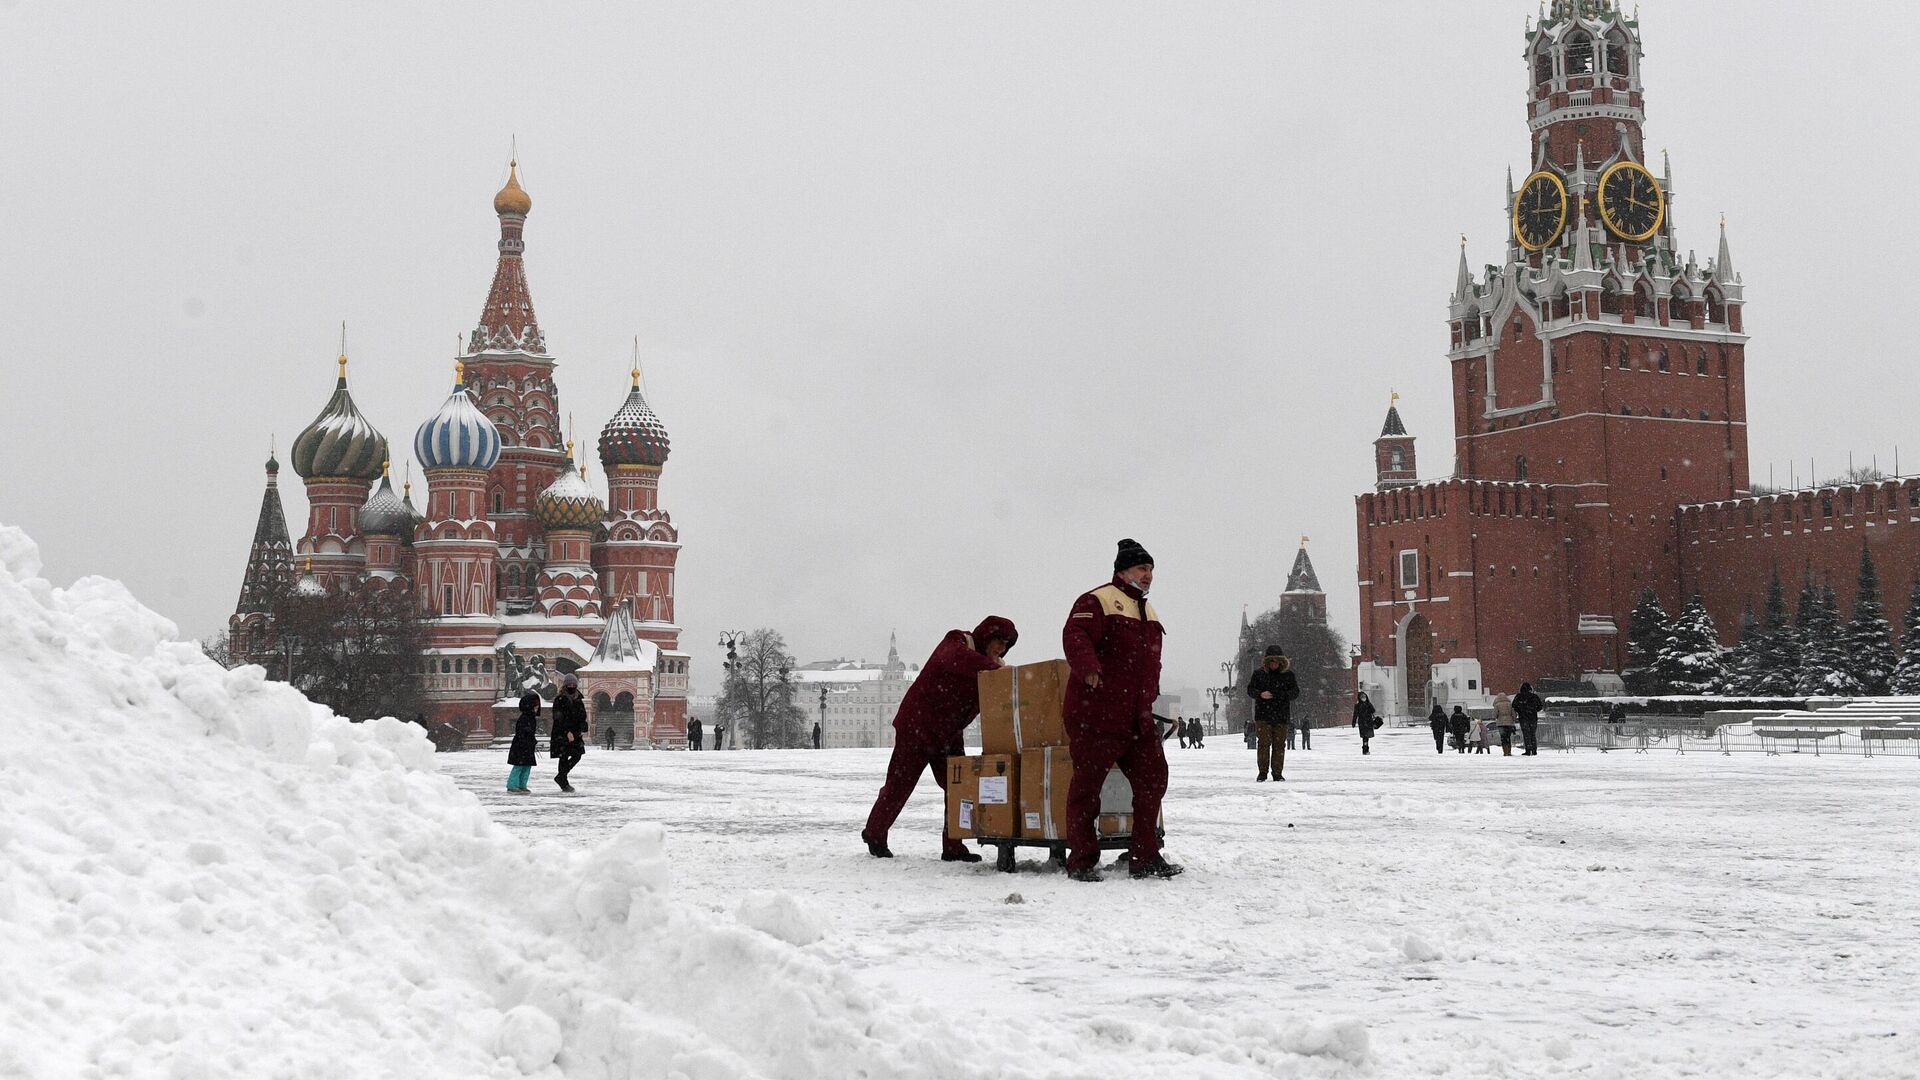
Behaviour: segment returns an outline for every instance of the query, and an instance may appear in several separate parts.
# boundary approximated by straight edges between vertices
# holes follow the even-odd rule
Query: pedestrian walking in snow
[[[1428,717],[1429,725],[1435,744],[1437,753],[1445,754],[1445,743],[1449,728],[1449,723],[1447,715],[1440,704],[1435,703]]]
[[[611,725],[606,725],[603,730],[605,746],[608,751],[615,749],[615,733]],[[693,749],[699,749],[696,745]]]
[[[1176,719],[1173,724],[1175,733],[1182,749],[1188,748],[1188,743],[1189,739],[1187,726],[1184,720]]]
[[[811,734],[812,744],[813,748],[817,750],[822,748],[823,731],[820,723],[816,721],[813,725]]]
[[[1448,719],[1448,727],[1457,753],[1466,753],[1468,737],[1472,728],[1472,719],[1464,711],[1462,706],[1456,705]]]
[[[1268,779],[1270,760],[1273,780],[1283,781],[1285,750],[1291,742],[1291,702],[1299,696],[1298,680],[1282,648],[1276,645],[1267,647],[1261,668],[1255,671],[1247,687],[1247,694],[1253,701],[1253,726],[1257,733],[1257,781],[1263,782]]]
[[[1063,643],[1071,673],[1063,709],[1073,770],[1067,798],[1068,875],[1079,881],[1100,881],[1100,848],[1095,826],[1102,786],[1110,770],[1117,767],[1131,783],[1133,826],[1128,859],[1131,877],[1171,878],[1183,869],[1162,857],[1158,832],[1161,803],[1167,790],[1168,770],[1153,705],[1160,693],[1161,657],[1164,628],[1147,597],[1155,570],[1151,555],[1132,538],[1119,542],[1111,581],[1078,597],[1063,628]]]
[[[1252,750],[1256,749],[1257,741],[1257,725],[1250,717],[1243,729],[1243,738],[1247,749]]]
[[[550,754],[560,761],[554,782],[565,792],[573,792],[568,775],[584,754],[590,734],[585,700],[579,690],[577,677],[570,673],[563,677],[562,689],[555,697],[551,712]]]
[[[1203,748],[1204,728],[1199,718],[1195,718],[1189,722],[1188,740],[1191,748]]]
[[[1537,736],[1539,716],[1544,707],[1544,700],[1531,687],[1530,683],[1522,682],[1519,693],[1513,698],[1513,709],[1521,732],[1523,745],[1523,756],[1537,756],[1538,748]]]
[[[703,734],[701,721],[696,718],[689,718],[687,726],[687,742],[689,750],[698,750],[702,749]]]
[[[1361,739],[1363,755],[1370,755],[1370,740],[1380,723],[1376,718],[1376,712],[1368,696],[1364,691],[1359,691],[1353,710],[1352,725],[1358,730]]]
[[[519,714],[515,721],[514,734],[509,750],[510,770],[506,789],[510,794],[531,794],[527,786],[532,768],[537,762],[537,725],[541,700],[537,694],[528,691],[519,700]]]
[[[1474,717],[1473,724],[1474,753],[1481,755],[1490,754],[1493,725],[1490,718]]]
[[[1297,720],[1300,737],[1300,749],[1311,749],[1311,734],[1312,726],[1311,719],[1303,716]]]
[[[1511,756],[1513,739],[1517,723],[1512,701],[1508,695],[1500,694],[1494,698],[1494,724],[1497,729],[1499,741],[1503,756]]]
[[[726,730],[724,724],[716,723],[714,728],[713,737],[714,741],[712,749],[717,751],[723,749],[723,742]]]
[[[892,858],[887,833],[907,802],[922,772],[931,768],[936,784],[945,792],[948,757],[964,755],[963,732],[979,711],[978,674],[1004,666],[1002,659],[1019,638],[1011,620],[989,615],[970,633],[957,629],[947,632],[901,700],[893,722],[895,741],[884,782],[860,836],[872,857]],[[963,840],[943,832],[942,861],[979,862],[982,856],[967,849]]]

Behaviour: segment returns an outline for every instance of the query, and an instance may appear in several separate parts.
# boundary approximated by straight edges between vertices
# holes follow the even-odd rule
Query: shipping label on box
[[[1019,823],[1013,794],[1017,789],[1017,761],[1006,754],[948,758],[947,774],[948,833],[956,837],[1017,837]]]
[[[983,750],[989,754],[1018,754],[1034,748],[1066,745],[1067,739],[1064,723],[1064,698],[1071,671],[1066,661],[1056,660],[984,671],[978,677]]]

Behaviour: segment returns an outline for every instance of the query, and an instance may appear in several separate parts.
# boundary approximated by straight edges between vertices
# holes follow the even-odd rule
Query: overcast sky
[[[222,627],[240,586],[271,434],[284,449],[329,395],[339,320],[348,320],[354,397],[399,452],[446,393],[457,335],[475,325],[495,261],[494,195],[515,135],[533,210],[526,230],[528,276],[567,410],[589,438],[622,401],[632,337],[639,335],[652,399],[674,440],[662,496],[683,534],[678,606],[700,689],[714,688],[719,630],[778,627],[802,660],[883,655],[890,628],[917,662],[942,630],[1000,612],[1024,630],[1016,661],[1059,655],[1058,631],[1074,595],[1107,579],[1116,540],[1134,536],[1157,557],[1169,687],[1215,684],[1244,605],[1271,606],[1305,533],[1343,633],[1356,626],[1354,494],[1372,485],[1371,445],[1394,387],[1429,478],[1452,470],[1444,318],[1462,232],[1475,266],[1503,257],[1505,171],[1525,172],[1523,30],[1532,1],[1194,4],[88,3],[0,0],[0,193],[7,217],[0,517],[40,540],[52,578],[113,575],[194,634]],[[1905,186],[1919,170],[1911,71],[1920,13],[1889,1],[1824,8],[1718,0],[1645,0],[1649,146],[1672,150],[1680,243],[1710,255],[1725,211],[1748,294],[1750,442],[1756,471],[1815,456],[1823,473],[1904,448],[1917,471],[1910,262],[1920,243]],[[285,505],[297,535],[306,504],[289,469]]]

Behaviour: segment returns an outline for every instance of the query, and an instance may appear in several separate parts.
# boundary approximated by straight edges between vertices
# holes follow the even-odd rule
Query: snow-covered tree
[[[1692,600],[1671,622],[1665,639],[1656,657],[1657,680],[1672,694],[1710,694],[1718,690],[1726,678],[1725,649],[1720,645],[1716,625],[1697,594]]]
[[[1760,642],[1760,627],[1749,600],[1743,615],[1740,633],[1736,644],[1726,652],[1724,659],[1725,673],[1718,692],[1729,695],[1746,695],[1753,692],[1751,687],[1758,682],[1758,650]]]
[[[1837,602],[1831,588],[1815,584],[1809,576],[1801,594],[1795,627],[1802,651],[1796,693],[1811,695],[1849,696],[1860,692],[1848,670],[1842,626],[1839,619]]]
[[[1890,680],[1890,692],[1897,694],[1920,694],[1920,579],[1917,579],[1910,593],[1903,619],[1903,627],[1900,644],[1900,658]]]
[[[1664,692],[1658,668],[1660,654],[1666,643],[1671,621],[1652,589],[1646,588],[1630,614],[1628,665],[1623,677],[1629,692],[1636,694],[1658,694]]]
[[[1862,694],[1885,694],[1896,662],[1890,623],[1887,618],[1876,567],[1869,552],[1863,545],[1857,592],[1852,615],[1845,632],[1845,663],[1849,673]]]
[[[1758,696],[1785,696],[1793,694],[1798,681],[1800,662],[1800,650],[1796,629],[1789,621],[1784,585],[1776,569],[1771,578],[1755,645],[1752,664],[1753,678],[1745,692]]]

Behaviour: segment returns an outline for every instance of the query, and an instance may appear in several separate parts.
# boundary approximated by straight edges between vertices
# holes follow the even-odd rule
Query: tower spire
[[[1474,296],[1474,285],[1467,257],[1467,237],[1463,232],[1461,239],[1454,298],[1455,302],[1463,302]]]
[[[545,354],[545,344],[535,316],[523,264],[524,243],[523,230],[532,201],[517,179],[517,149],[510,159],[509,176],[505,185],[494,197],[493,206],[501,226],[496,272],[478,325],[472,335],[471,348],[476,353],[485,350]]]
[[[1734,263],[1731,256],[1725,215],[1723,213],[1720,223],[1719,247],[1715,264],[1715,280],[1722,283],[1732,283],[1735,279]]]

